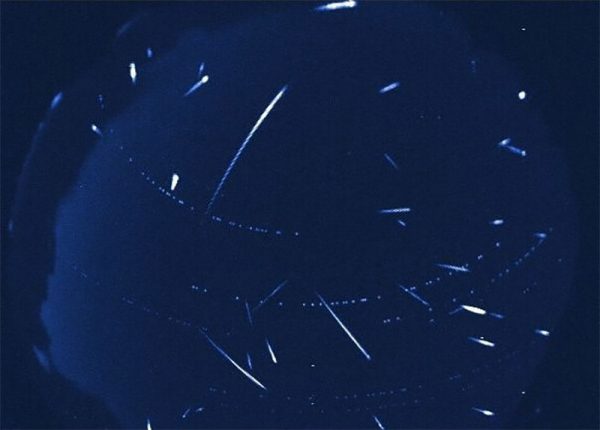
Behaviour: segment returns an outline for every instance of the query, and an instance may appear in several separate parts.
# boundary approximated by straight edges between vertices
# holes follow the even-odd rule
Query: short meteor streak
[[[247,315],[248,320],[251,327],[253,324],[253,322],[250,308],[248,303],[246,300],[245,305],[245,307]]]
[[[471,271],[466,267],[464,266],[459,266],[447,264],[436,264],[438,267],[443,268],[454,271],[459,272],[467,273]]]
[[[404,291],[422,304],[427,307],[430,307],[430,304],[425,300],[418,295],[413,291],[401,285],[398,286]]]
[[[210,215],[212,208],[216,202],[226,181],[228,178],[239,158],[255,133],[277,103],[284,95],[287,89],[287,84],[278,93],[262,113],[233,158],[220,181],[215,190],[208,204],[205,214],[206,216]]]
[[[487,347],[495,347],[495,343],[492,342],[487,340],[474,337],[469,337],[468,339],[474,342]]]
[[[378,418],[377,416],[373,415],[372,417],[380,430],[385,430],[385,428],[381,422]]]
[[[135,63],[133,63],[133,62],[129,64],[129,75],[132,82],[132,84],[134,84],[135,86],[137,79],[137,71]]]
[[[286,280],[285,280],[279,284],[274,290],[263,299],[261,299],[257,305],[252,309],[253,312],[257,310],[262,306],[270,299],[274,296],[286,285],[288,281]]]
[[[51,110],[56,109],[61,102],[63,98],[63,94],[62,92],[58,92],[54,97],[51,102]]]
[[[498,146],[505,149],[514,154],[524,157],[527,155],[526,151],[520,148],[511,145],[512,140],[510,138],[506,138],[499,142]]]
[[[459,307],[449,313],[449,315],[453,315],[457,313],[462,311],[466,311],[475,314],[484,316],[485,315],[498,319],[503,319],[506,317],[501,314],[493,312],[489,312],[481,308],[475,306],[467,305],[461,305]]]
[[[357,6],[357,2],[353,0],[348,0],[346,1],[329,3],[316,7],[314,10],[321,12],[332,11],[344,9],[348,9],[353,8]]]
[[[93,124],[91,126],[92,133],[93,132],[97,135],[101,137],[103,136],[103,134],[99,127],[97,125]]]
[[[270,343],[268,339],[265,339],[266,341],[267,348],[271,358],[274,364],[277,364],[277,359],[272,348]]]
[[[494,416],[495,416],[495,413],[489,410],[473,407],[471,409],[482,414],[489,417]]]
[[[400,86],[400,83],[398,82],[394,82],[390,84],[386,86],[385,86],[379,90],[379,93],[382,94],[392,91],[396,89]]]
[[[179,175],[175,173],[172,176],[170,188],[171,191],[174,191],[178,183],[179,179]]]
[[[219,346],[207,335],[204,331],[200,330],[200,333],[204,336],[214,349],[222,355],[226,359],[239,371],[256,385],[263,389],[263,390],[267,391],[267,388],[259,381],[242,367],[236,362]]]
[[[367,352],[361,345],[348,329],[338,317],[319,293],[315,293],[323,305],[328,311],[338,324],[357,347],[360,350],[367,360],[371,360],[371,356]]]
[[[384,156],[385,158],[392,167],[396,170],[398,170],[399,169],[397,164],[393,159],[391,156],[386,153],[384,153]]]
[[[486,315],[487,313],[487,311],[483,309],[474,306],[466,305],[461,305],[461,308],[469,312],[479,315]]]
[[[205,75],[191,87],[189,89],[184,95],[184,97],[186,97],[198,90],[203,85],[208,82],[209,78],[209,75]]]
[[[404,207],[402,208],[396,208],[382,209],[378,211],[381,214],[388,214],[407,213],[411,211],[411,209],[409,208]]]

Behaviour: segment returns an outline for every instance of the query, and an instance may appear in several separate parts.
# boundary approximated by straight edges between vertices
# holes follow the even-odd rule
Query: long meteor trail
[[[319,293],[315,293],[323,305],[329,312],[336,321],[352,341],[363,354],[367,360],[371,360],[371,356],[367,352],[361,345],[348,329],[338,317]]]
[[[268,390],[264,385],[232,359],[225,351],[212,340],[204,331],[200,330],[200,333],[204,336],[214,349],[218,352],[225,358],[238,370],[243,374],[255,384],[266,391]]]
[[[239,158],[255,133],[264,121],[276,104],[283,96],[287,89],[287,85],[284,86],[270,103],[260,116],[233,158],[220,181],[215,190],[208,204],[205,214],[206,216],[210,215],[213,207],[220,194],[223,187]]]

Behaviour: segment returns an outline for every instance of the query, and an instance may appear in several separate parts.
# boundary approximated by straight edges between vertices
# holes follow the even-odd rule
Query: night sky
[[[320,7],[321,3],[2,3],[2,428],[598,428],[598,3],[341,3]]]

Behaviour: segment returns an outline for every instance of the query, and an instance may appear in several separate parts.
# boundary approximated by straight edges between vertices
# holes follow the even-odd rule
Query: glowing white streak
[[[129,30],[136,20],[137,19],[133,19],[125,23],[118,29],[116,33],[116,37],[120,37],[124,34]]]
[[[506,138],[501,141],[497,144],[502,148],[504,148],[509,151],[517,155],[524,157],[527,155],[525,150],[523,150],[517,147],[511,145],[512,140],[510,138]]]
[[[473,410],[482,414],[486,416],[494,416],[495,414],[495,413],[489,410],[477,408],[476,407],[472,407],[472,411]]]
[[[409,289],[401,285],[399,285],[399,287],[414,298],[425,306],[430,307],[430,304],[425,300],[415,293]]]
[[[148,417],[147,420],[146,426],[147,430],[152,430],[151,422],[150,421]]]
[[[276,363],[277,365],[277,359],[272,348],[268,339],[266,339],[266,343],[271,359],[275,365]]]
[[[137,72],[135,62],[134,64],[133,62],[129,64],[129,73],[132,83],[135,84],[136,82],[137,76]]]
[[[357,2],[353,0],[346,0],[348,1],[337,2],[325,4],[317,7],[314,10],[321,12],[326,11],[332,11],[344,9],[348,9],[353,8],[357,6]]]
[[[170,188],[171,191],[174,191],[178,183],[179,179],[179,178],[178,174],[174,173],[172,176],[172,178]]]
[[[249,369],[252,370],[253,366],[252,365],[252,361],[251,357],[249,353],[247,353],[247,361]]]
[[[209,78],[209,76],[208,75],[204,75],[201,79],[192,86],[184,95],[185,98],[194,92],[207,82],[208,82]]]
[[[51,109],[55,109],[61,102],[63,98],[63,94],[62,92],[58,92],[54,97],[51,102],[51,106],[50,104]]]
[[[378,93],[383,94],[396,89],[400,86],[400,83],[398,82],[394,82],[380,89]]]
[[[246,300],[245,305],[246,311],[248,320],[251,327],[253,324],[252,317],[249,305],[247,301]]]
[[[382,424],[380,420],[379,420],[377,416],[373,415],[373,418],[380,430],[385,430],[385,428]]]
[[[535,333],[546,337],[550,336],[550,332],[546,330],[541,329],[537,329],[536,328]]]
[[[188,415],[191,410],[191,408],[188,408],[182,415],[182,419],[186,419]]]
[[[91,125],[91,130],[97,135],[102,137],[103,135],[102,131],[94,124]]]
[[[268,389],[259,381],[236,362],[221,348],[205,333],[201,330],[200,332],[208,341],[214,349],[218,352],[231,363],[234,367],[255,384],[266,391]]]
[[[495,219],[490,222],[490,224],[496,226],[505,224],[503,219]]]
[[[206,63],[202,62],[199,67],[198,72],[198,78],[200,78],[201,77],[204,70],[205,64]]]
[[[540,233],[535,233],[534,236],[540,239],[545,239],[547,236],[547,234],[542,232],[538,232]]]
[[[454,271],[460,272],[464,272],[466,273],[471,271],[467,268],[463,266],[459,266],[446,264],[436,264],[438,267],[448,269]]]
[[[397,223],[404,227],[406,227],[406,223],[405,222],[401,220],[397,220]]]
[[[384,156],[385,158],[392,167],[396,170],[398,170],[398,166],[396,162],[386,153],[384,153]]]
[[[325,300],[318,294],[320,293],[315,293],[323,305],[328,311],[338,324],[357,347],[360,350],[367,360],[371,360],[371,356],[367,352],[361,345],[348,329],[329,306]]]
[[[208,216],[211,212],[212,208],[220,194],[221,191],[227,179],[234,167],[245,148],[252,138],[254,134],[266,118],[277,103],[285,93],[287,89],[287,84],[279,92],[262,113],[233,158],[216,188],[208,204],[205,214]]]
[[[411,211],[411,209],[409,208],[392,208],[388,209],[382,209],[378,211],[381,214],[387,214],[402,213],[406,213]]]
[[[482,345],[488,347],[495,347],[495,343],[488,341],[487,340],[473,337],[469,337],[468,339],[474,342]]]
[[[448,315],[453,315],[463,310],[462,307],[459,307],[449,312]]]
[[[263,299],[261,299],[259,303],[252,309],[253,312],[260,308],[263,305],[271,298],[282,288],[286,285],[288,281],[286,280],[282,282],[272,291],[272,292]]]
[[[487,313],[485,310],[474,306],[466,305],[461,305],[462,309],[463,309],[469,312],[480,315],[486,315]]]

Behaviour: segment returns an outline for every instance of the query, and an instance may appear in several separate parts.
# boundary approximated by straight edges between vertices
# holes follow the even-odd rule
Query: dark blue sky
[[[598,421],[598,281],[597,277],[598,161],[598,37],[598,4],[532,3],[451,3],[435,6],[455,13],[464,21],[475,48],[500,54],[521,72],[523,85],[549,125],[549,140],[564,152],[579,219],[579,250],[574,261],[574,292],[566,306],[566,311],[550,340],[549,351],[536,372],[534,382],[510,424],[519,427],[595,427]],[[6,232],[9,208],[15,196],[17,178],[36,129],[53,95],[88,73],[112,49],[114,31],[135,13],[155,9],[160,5],[121,3],[106,5],[91,3],[4,3],[2,18],[2,228]],[[30,345],[47,342],[39,324],[39,307],[43,294],[25,297],[20,287],[40,280],[22,275],[28,265],[29,247],[39,239],[42,243],[47,225],[41,224],[30,229],[18,243],[11,243],[3,233],[2,257],[17,274],[3,275],[2,304],[2,427],[81,427],[113,424],[101,406],[58,377],[46,375],[36,361]],[[376,195],[353,206],[335,184],[322,190],[321,209],[298,220],[289,214],[287,220],[298,226],[320,225],[314,238],[309,236],[301,247],[283,245],[283,250],[298,252],[285,258],[278,254],[271,258],[303,280],[306,273],[316,273],[315,280],[341,275],[330,269],[340,263],[331,252],[331,243],[346,247],[372,241],[380,243],[385,231],[369,230],[348,239],[344,233],[366,223],[363,209],[379,202]],[[190,18],[194,25],[205,25],[217,31],[229,23],[273,9],[300,8],[304,5],[276,5],[206,4],[207,11]],[[282,85],[274,81],[272,90],[253,93],[254,110],[229,114],[244,123],[251,122],[261,109],[259,102],[269,100]],[[358,193],[363,185],[356,174],[359,163],[337,173]],[[368,119],[378,132],[370,136],[385,141],[385,112]],[[262,189],[280,176],[262,178],[240,169],[241,178],[258,181],[253,189]],[[342,226],[333,215],[323,220],[318,213],[335,214],[338,207],[351,208],[356,217],[345,217]],[[56,167],[45,179],[59,184],[73,181]],[[303,153],[283,152],[270,154],[273,163],[295,159]],[[263,219],[278,215],[261,204],[252,210]],[[292,204],[275,191],[261,197],[268,202],[278,198],[284,208]],[[376,176],[377,166],[360,157],[360,166]],[[329,169],[317,170],[313,179],[317,183],[326,182]],[[236,213],[236,199],[222,202],[224,212]],[[311,113],[300,106],[290,109],[299,113],[297,118],[310,118]],[[352,139],[353,127],[333,137]],[[338,121],[336,107],[320,106]],[[352,149],[362,156],[368,154],[358,142]],[[379,261],[382,250],[362,256]],[[293,174],[285,186],[292,189],[298,185]],[[42,159],[60,161],[60,154],[43,155]],[[322,66],[329,71],[346,66],[342,63]],[[213,167],[212,177],[220,175],[222,161]],[[371,272],[357,269],[355,274],[369,278]],[[244,276],[253,276],[252,259]],[[333,160],[336,156],[323,150],[322,157]],[[222,248],[223,259],[235,255]],[[217,158],[229,159],[229,149]],[[536,203],[530,201],[533,213],[538,213]],[[452,251],[440,245],[439,254]],[[453,150],[437,156],[453,157]],[[304,131],[320,134],[325,128]],[[11,249],[17,257],[7,261]],[[250,242],[248,252],[258,252]],[[171,303],[179,310],[186,304]],[[240,195],[252,205],[252,197]],[[243,425],[243,421],[233,421],[230,425]],[[300,63],[301,67],[309,69],[310,63]],[[307,185],[305,195],[315,190]],[[265,244],[265,253],[275,251]],[[84,122],[86,108],[79,114]],[[436,104],[424,103],[424,110]],[[212,185],[203,192],[211,195]],[[121,219],[116,210],[110,215]],[[421,136],[413,130],[412,139]],[[77,210],[86,209],[81,201]],[[260,252],[252,257],[260,261]],[[171,235],[185,234],[172,230]]]

